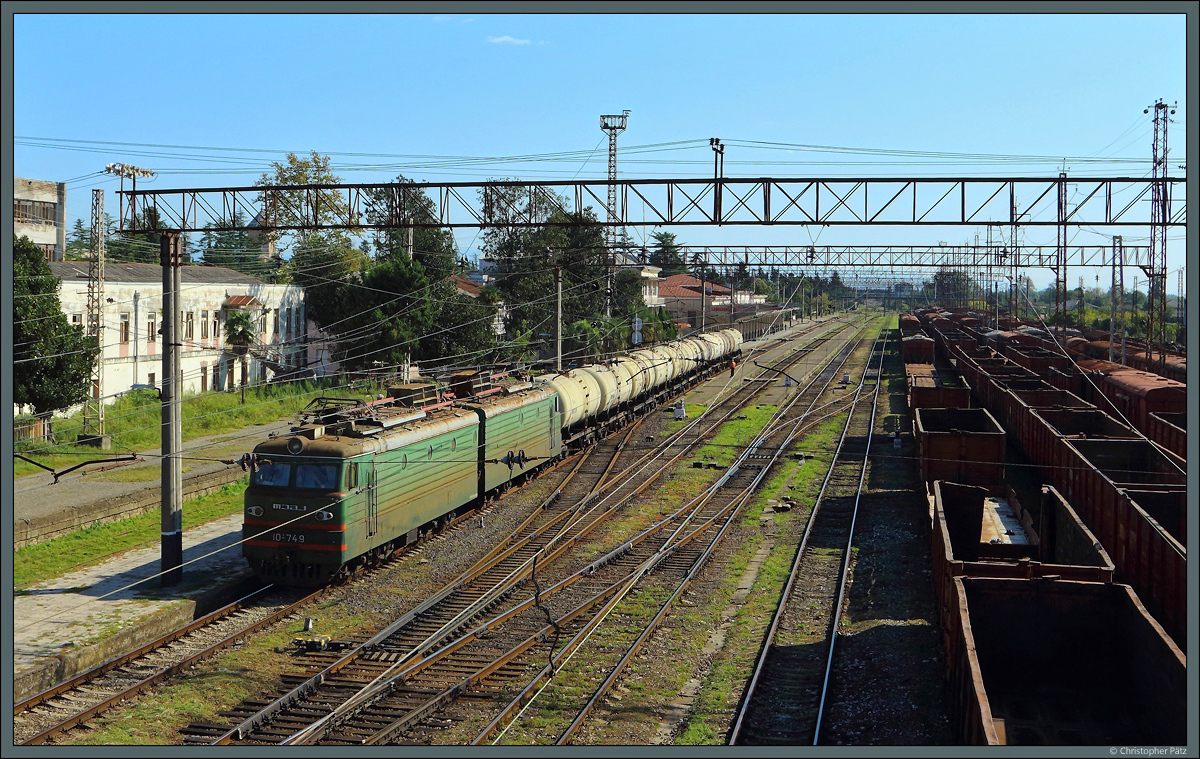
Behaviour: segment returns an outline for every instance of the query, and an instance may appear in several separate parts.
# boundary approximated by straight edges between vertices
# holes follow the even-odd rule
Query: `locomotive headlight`
[[[297,455],[302,451],[304,444],[302,439],[298,437],[291,437],[286,444],[286,448],[289,453],[293,455]]]
[[[328,511],[319,511],[314,514],[315,518],[320,521],[327,521],[333,518],[333,514]]]
[[[263,508],[257,505],[253,505],[246,508],[246,513],[251,516],[261,516],[263,513]]]

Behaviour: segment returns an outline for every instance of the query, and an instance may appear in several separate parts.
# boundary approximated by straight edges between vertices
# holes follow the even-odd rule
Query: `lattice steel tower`
[[[99,349],[92,368],[91,381],[88,398],[83,408],[83,424],[85,434],[104,436],[104,404],[102,399],[104,356],[104,267],[105,259],[104,190],[92,189],[91,240],[92,254],[90,262],[87,295],[87,335],[95,337]]]
[[[1112,283],[1110,293],[1110,323],[1109,360],[1124,363],[1125,359],[1125,324],[1123,278],[1124,259],[1123,242],[1122,236],[1113,236]],[[1120,348],[1118,353],[1117,347],[1119,342]]]
[[[1152,361],[1155,341],[1159,346],[1160,361],[1164,361],[1166,335],[1167,231],[1170,185],[1166,180],[1168,175],[1168,155],[1167,136],[1169,116],[1175,113],[1175,105],[1169,106],[1160,99],[1154,105],[1154,139],[1152,149],[1152,181],[1151,240],[1148,265],[1143,268],[1148,277],[1147,338]],[[1149,106],[1143,113],[1150,112]]]
[[[626,109],[619,115],[600,115],[600,128],[607,133],[609,138],[608,161],[607,214],[608,225],[605,230],[606,260],[607,271],[606,280],[606,316],[611,316],[611,306],[613,301],[615,282],[615,260],[619,237],[616,223],[619,218],[617,211],[617,135],[625,130],[630,110]]]

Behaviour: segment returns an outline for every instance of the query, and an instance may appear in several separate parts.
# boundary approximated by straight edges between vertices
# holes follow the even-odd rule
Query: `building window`
[[[280,324],[280,318],[279,309],[275,308],[273,316],[273,330],[275,338],[277,342],[279,338]]]
[[[147,384],[152,387],[155,387],[156,379],[155,373],[148,373]]]
[[[209,330],[208,311],[201,311],[200,326],[201,324],[201,338],[208,338],[209,334]]]
[[[187,312],[185,323],[185,339],[190,340],[194,339],[194,312]]]
[[[266,335],[267,324],[266,315],[264,314],[260,317],[259,328],[259,335]]]
[[[73,313],[71,316],[71,324],[74,326],[78,326],[82,327],[83,321],[83,313]]]
[[[212,336],[215,338],[219,338],[221,333],[221,328],[220,311],[213,311]]]
[[[56,245],[47,243],[45,244],[38,244],[38,246],[42,251],[47,261],[53,261],[54,254],[56,250]]]
[[[200,369],[201,392],[207,392],[208,388],[208,367],[202,365]]]
[[[147,343],[155,343],[157,334],[156,317],[154,313],[147,314]]]
[[[119,339],[120,343],[125,344],[129,342],[130,334],[130,313],[121,313],[119,316]]]
[[[14,199],[14,220],[18,222],[46,224],[55,224],[57,203],[30,200]]]

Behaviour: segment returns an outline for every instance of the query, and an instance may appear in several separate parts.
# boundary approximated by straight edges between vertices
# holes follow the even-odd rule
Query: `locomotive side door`
[[[367,537],[373,537],[378,531],[378,480],[377,469],[374,462],[371,462],[367,475],[367,507],[366,530]]]

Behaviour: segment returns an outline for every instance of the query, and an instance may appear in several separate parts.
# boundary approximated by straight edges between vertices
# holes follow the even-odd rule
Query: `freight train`
[[[252,476],[244,495],[243,554],[255,576],[275,584],[316,587],[343,579],[361,567],[376,565],[398,547],[417,541],[424,530],[447,523],[454,515],[478,506],[524,478],[659,405],[684,386],[724,367],[741,355],[742,335],[737,329],[725,329],[622,354],[607,362],[539,376],[461,372],[452,375],[448,389],[432,383],[410,383],[389,388],[387,396],[372,401],[321,398],[309,405],[302,423],[288,434],[263,440],[245,459]]]

